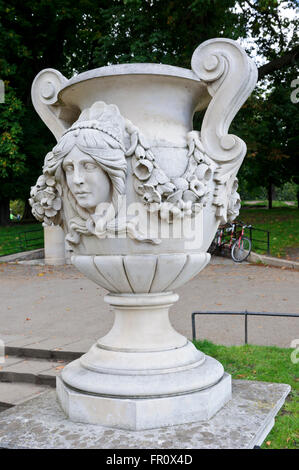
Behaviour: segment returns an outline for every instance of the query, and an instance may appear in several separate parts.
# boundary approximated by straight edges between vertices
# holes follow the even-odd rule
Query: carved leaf
[[[173,194],[169,196],[168,195],[167,201],[172,203],[179,202],[177,201],[181,200],[183,192],[182,190],[179,190],[177,191]]]

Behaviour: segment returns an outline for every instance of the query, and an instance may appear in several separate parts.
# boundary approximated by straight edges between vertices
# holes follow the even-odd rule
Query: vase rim
[[[157,75],[174,77],[188,79],[197,82],[202,82],[192,70],[184,68],[165,64],[147,63],[128,63],[126,64],[120,64],[104,66],[80,73],[74,76],[66,82],[64,87],[61,88],[61,91],[73,85],[83,81],[95,78],[112,76],[127,75]]]

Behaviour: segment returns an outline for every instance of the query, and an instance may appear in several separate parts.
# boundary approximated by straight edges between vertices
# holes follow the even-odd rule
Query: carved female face
[[[65,172],[67,184],[71,192],[79,205],[93,213],[97,205],[103,202],[109,202],[111,198],[111,182],[108,176],[92,157],[88,156],[75,146],[66,157],[63,162],[63,168]]]

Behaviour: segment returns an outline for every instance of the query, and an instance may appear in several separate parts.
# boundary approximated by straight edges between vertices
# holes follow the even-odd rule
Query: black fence
[[[210,312],[193,312],[191,316],[192,328],[192,340],[196,342],[196,333],[195,316],[198,315],[243,315],[245,319],[244,324],[244,343],[248,345],[248,316],[261,316],[284,317],[299,317],[299,314],[286,313],[286,314],[281,313],[265,312],[249,312],[247,310],[239,312],[218,311]]]
[[[21,231],[17,230],[10,230],[3,234],[0,234],[0,257],[3,256],[20,252],[32,250],[44,247],[44,239],[43,228],[40,224],[35,228],[31,228],[28,230]]]
[[[252,243],[252,248],[254,249],[258,248],[259,249],[265,249],[265,244],[266,246],[267,254],[270,254],[270,233],[271,232],[251,226],[247,229],[249,232],[249,237]],[[267,234],[266,235],[266,240],[263,240],[259,238],[254,238],[254,236],[255,236],[253,232],[258,232]]]

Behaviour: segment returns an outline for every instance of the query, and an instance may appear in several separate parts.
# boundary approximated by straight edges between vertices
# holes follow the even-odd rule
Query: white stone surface
[[[102,395],[129,397],[153,397],[188,393],[213,386],[222,378],[224,372],[223,367],[219,362],[205,355],[183,336],[176,332],[169,321],[168,312],[169,308],[178,298],[178,294],[165,294],[121,295],[109,295],[104,299],[115,308],[115,320],[112,329],[78,360],[67,365],[62,372],[62,380],[71,387],[84,393]],[[59,391],[58,398],[63,401]]]
[[[226,373],[223,378],[217,384],[207,389],[186,394],[157,398],[129,398],[125,399],[112,397],[101,397],[79,393],[66,387],[61,379],[57,377],[57,391],[62,408],[73,421],[84,423],[96,424],[109,427],[115,427],[119,429],[138,430],[150,429],[181,424],[208,420],[231,399],[231,377]]]
[[[194,364],[194,367],[174,367],[168,371],[162,367],[155,370],[151,369],[147,370],[147,363],[141,353],[140,355],[144,360],[143,369],[137,370],[131,369],[128,363],[125,371],[124,365],[120,363],[119,370],[103,370],[95,371],[85,366],[78,360],[74,361],[65,367],[61,375],[63,381],[71,387],[79,391],[99,395],[104,395],[121,397],[125,398],[136,397],[159,397],[171,395],[188,393],[207,388],[216,384],[223,376],[223,367],[218,361],[206,355],[204,362]]]
[[[63,229],[59,226],[54,225],[52,226],[44,226],[44,256],[45,264],[52,265],[60,265],[65,264],[65,239]]]
[[[257,77],[256,67],[237,43],[228,39],[213,39],[201,44],[192,55],[192,70],[156,64],[129,64],[106,67],[87,72],[68,80],[55,70],[47,69],[39,73],[32,86],[32,98],[36,110],[58,140],[57,145],[46,156],[42,174],[32,189],[30,201],[34,215],[50,228],[60,225],[65,232],[68,249],[73,252],[73,262],[86,276],[112,293],[107,299],[115,311],[115,322],[110,332],[77,362],[66,367],[61,376],[65,385],[81,390],[80,394],[65,400],[66,389],[58,388],[58,396],[72,420],[77,416],[71,404],[76,400],[76,410],[89,406],[97,410],[93,419],[91,413],[82,411],[85,421],[102,418],[102,397],[91,397],[87,393],[109,394],[113,426],[133,425],[130,416],[124,419],[116,409],[124,404],[115,397],[149,397],[164,396],[160,409],[161,423],[182,422],[192,418],[191,414],[179,412],[172,404],[182,402],[184,394],[191,392],[205,395],[206,408],[197,409],[197,416],[210,416],[208,393],[199,390],[214,386],[214,413],[229,397],[228,379],[221,380],[224,368],[216,361],[205,357],[172,328],[168,319],[168,309],[177,297],[170,292],[181,286],[202,270],[211,257],[206,253],[220,222],[232,219],[238,214],[239,200],[236,175],[246,152],[246,145],[239,137],[228,134],[230,123],[254,87]],[[207,108],[200,133],[192,129],[193,112]],[[138,418],[135,424],[138,428],[159,425],[147,418],[145,412],[143,421]]]
[[[210,259],[210,253],[188,254],[181,253],[181,254],[140,255],[116,256],[98,256],[72,255],[72,262],[77,268],[81,272],[96,283],[114,293],[150,293],[170,291],[179,287],[195,276],[199,272],[207,265]]]

